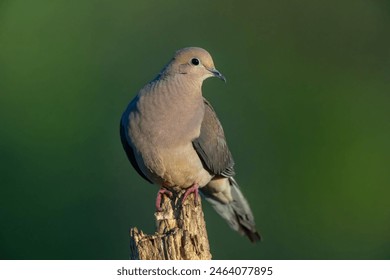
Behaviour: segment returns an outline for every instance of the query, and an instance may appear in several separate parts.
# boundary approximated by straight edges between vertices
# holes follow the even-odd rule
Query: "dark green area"
[[[213,104],[221,119],[236,162],[237,178],[253,209],[258,226],[264,237],[264,243],[253,245],[228,228],[227,224],[205,203],[204,207],[212,253],[215,259],[390,259],[390,4],[384,0],[325,1],[143,1],[0,1],[0,259],[127,259],[129,254],[128,228],[136,226],[152,234],[154,205],[157,188],[142,180],[130,166],[119,141],[119,120],[123,110],[141,86],[154,77],[177,49],[188,46],[200,46],[210,51],[217,67],[228,79],[227,85],[216,79],[205,81],[203,93]]]

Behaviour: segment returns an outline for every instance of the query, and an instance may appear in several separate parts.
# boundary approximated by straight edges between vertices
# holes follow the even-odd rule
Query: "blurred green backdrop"
[[[152,234],[154,205],[157,188],[142,180],[128,162],[119,140],[119,120],[123,110],[141,86],[154,77],[177,49],[188,46],[200,46],[210,51],[218,68],[228,79],[227,85],[215,80],[205,81],[203,93],[213,104],[222,122],[236,162],[237,178],[253,209],[258,226],[265,239],[261,244],[253,245],[228,228],[227,224],[204,202],[204,206],[213,258],[218,259],[390,259],[390,3],[384,0],[324,1],[301,0],[287,1],[91,1],[39,0],[35,1],[2,0],[0,7],[0,259],[127,259],[129,255],[128,228],[136,226]]]

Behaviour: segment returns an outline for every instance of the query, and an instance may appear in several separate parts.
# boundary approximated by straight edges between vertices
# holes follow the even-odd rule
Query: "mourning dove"
[[[166,193],[170,194],[169,190],[186,189],[183,200],[191,193],[198,194],[198,187],[203,196],[228,223],[235,230],[245,235],[253,242],[259,241],[261,237],[256,230],[253,214],[237,183],[233,177],[235,173],[233,167],[234,163],[226,142],[223,130],[214,110],[210,104],[202,95],[201,87],[204,80],[210,77],[216,77],[226,81],[224,76],[215,68],[211,55],[205,49],[194,47],[178,50],[172,59],[154,79],[143,87],[129,104],[122,116],[120,124],[120,132],[122,144],[131,163],[135,169],[144,179],[161,187],[156,200],[156,208],[160,208],[161,194]]]

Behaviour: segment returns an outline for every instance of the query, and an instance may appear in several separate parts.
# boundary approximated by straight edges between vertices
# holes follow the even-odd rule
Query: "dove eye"
[[[192,58],[191,60],[191,64],[196,66],[200,64],[200,61],[196,58]]]

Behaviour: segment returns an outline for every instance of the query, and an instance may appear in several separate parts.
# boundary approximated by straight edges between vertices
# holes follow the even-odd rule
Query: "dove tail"
[[[230,186],[221,192],[216,192],[211,182],[203,188],[199,189],[205,198],[213,207],[228,223],[231,228],[248,237],[252,243],[254,243],[262,239],[255,227],[254,217],[247,201],[241,192],[237,182],[231,177],[226,180]],[[225,195],[226,191],[232,195]],[[225,198],[230,197],[229,201]]]

